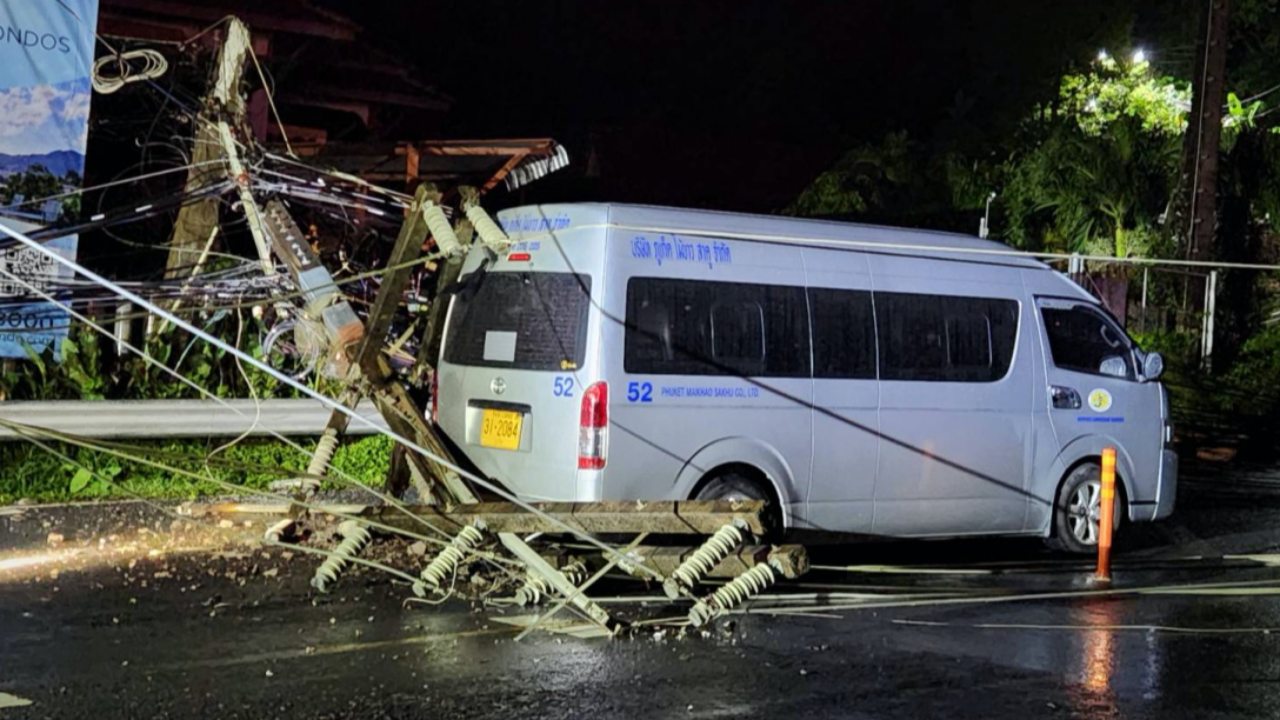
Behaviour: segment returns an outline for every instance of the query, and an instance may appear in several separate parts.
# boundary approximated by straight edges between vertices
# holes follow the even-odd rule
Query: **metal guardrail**
[[[106,439],[204,437],[234,437],[251,429],[250,436],[262,436],[274,432],[285,435],[318,436],[324,430],[332,411],[316,400],[304,399],[265,399],[257,403],[248,399],[226,400],[235,410],[209,400],[65,401],[22,401],[0,402],[0,419],[37,426],[70,434]],[[359,414],[383,429],[387,424],[371,402],[358,408]],[[372,434],[374,430],[361,422],[351,422],[346,434]],[[0,441],[21,439],[18,434],[6,427],[0,427]]]

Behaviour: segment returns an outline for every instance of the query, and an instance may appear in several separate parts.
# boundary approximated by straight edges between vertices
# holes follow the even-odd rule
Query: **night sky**
[[[365,27],[364,41],[378,44],[419,66],[421,78],[456,98],[445,131],[451,137],[553,136],[569,147],[579,172],[585,171],[593,147],[600,182],[574,185],[565,178],[532,191],[544,195],[603,195],[615,199],[773,212],[786,205],[804,185],[848,148],[902,128],[921,139],[959,116],[977,137],[1007,132],[1033,102],[1051,96],[1062,71],[1095,55],[1098,49],[1140,43],[1143,28],[1170,24],[1157,2],[1139,12],[1121,0],[1042,2],[1034,0],[778,2],[703,0],[696,2],[565,0],[439,0],[409,4],[332,0],[326,4],[349,14]]]

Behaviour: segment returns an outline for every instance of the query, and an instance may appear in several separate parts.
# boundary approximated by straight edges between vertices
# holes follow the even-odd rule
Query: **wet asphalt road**
[[[1129,531],[1116,570],[1115,589],[1167,588],[1157,593],[974,602],[975,594],[1066,593],[1087,589],[1088,565],[1045,553],[1036,542],[1008,541],[887,544],[815,549],[815,562],[836,565],[868,563],[1000,571],[973,575],[813,572],[795,592],[812,593],[834,588],[875,595],[876,608],[811,611],[832,617],[739,616],[688,636],[644,630],[609,642],[537,633],[515,643],[515,630],[494,620],[500,613],[453,600],[439,607],[401,606],[405,590],[370,572],[352,575],[331,595],[318,598],[307,584],[314,558],[246,548],[206,551],[208,537],[169,538],[150,554],[147,542],[125,534],[123,528],[148,525],[163,534],[167,520],[122,516],[113,524],[98,517],[27,512],[19,522],[0,519],[0,692],[31,701],[27,707],[0,708],[0,718],[699,718],[712,717],[1208,718],[1272,716],[1280,712],[1280,594],[1280,569],[1221,555],[1280,549],[1280,471],[1232,472],[1185,483],[1177,522]],[[893,598],[935,592],[966,595],[962,602],[905,606]],[[635,583],[614,583],[609,593],[654,594]],[[101,546],[79,544],[81,535],[108,538]],[[49,531],[66,534],[64,543],[48,544]],[[649,614],[679,613],[680,608],[651,608]],[[1168,586],[1228,585],[1167,591]]]

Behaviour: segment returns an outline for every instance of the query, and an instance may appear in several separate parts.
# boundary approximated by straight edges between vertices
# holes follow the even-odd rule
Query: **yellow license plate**
[[[518,412],[489,409],[485,409],[482,416],[481,439],[481,446],[510,450],[517,450],[520,444],[522,420],[522,414]]]

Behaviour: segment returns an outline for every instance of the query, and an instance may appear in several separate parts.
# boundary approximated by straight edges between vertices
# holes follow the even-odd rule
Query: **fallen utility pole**
[[[444,508],[433,506],[410,506],[408,510],[431,527],[452,532],[481,520],[491,531],[512,533],[563,532],[565,526],[586,534],[627,534],[644,532],[675,535],[708,535],[727,524],[740,521],[756,535],[763,535],[764,526],[761,517],[764,501],[690,501],[612,501],[573,503],[536,503],[532,506],[546,515],[540,516],[512,503],[500,502],[480,502],[459,504]],[[368,516],[386,525],[408,529],[418,525],[417,519],[410,519],[400,508],[378,507],[369,509]]]
[[[387,262],[388,268],[366,322],[362,327],[360,343],[348,342],[340,345],[353,373],[359,374],[391,429],[402,437],[410,438],[437,457],[452,461],[449,452],[426,421],[422,410],[394,375],[381,349],[415,261],[419,259],[428,234],[432,237],[441,257],[446,258],[465,252],[438,202],[441,196],[426,184],[418,188]],[[499,541],[514,555],[590,619],[612,633],[621,626],[608,613],[582,593],[568,578],[544,559],[523,540],[511,532],[498,532]],[[440,505],[475,504],[479,500],[458,475],[439,463],[416,453],[406,453],[420,491]],[[335,447],[346,420],[331,420],[320,449]],[[358,395],[349,392],[343,399],[344,407],[353,407]],[[299,266],[287,264],[296,281],[303,285]],[[467,532],[474,534],[474,525],[466,525]]]
[[[350,375],[346,350],[365,338],[365,327],[338,289],[331,274],[311,247],[304,234],[279,200],[268,202],[262,228],[269,240],[270,246],[281,259],[286,269],[303,292],[306,304],[298,319],[302,328],[313,327],[313,330],[294,330],[299,346],[312,346],[318,353],[321,348],[328,348],[319,363],[330,365],[329,374]],[[302,482],[303,496],[310,496],[319,490],[324,475],[349,424],[349,415],[331,410],[329,420],[322,432]],[[347,409],[355,411],[361,394],[349,387],[338,400]]]
[[[678,592],[695,597],[697,584],[724,563],[728,572],[742,568],[733,580],[708,597],[697,598],[697,622],[704,622],[735,607],[781,578],[797,576],[808,567],[802,547],[742,549],[750,534],[763,535],[762,503],[646,502],[526,505],[477,476],[468,477],[514,502],[482,504],[407,385],[388,360],[387,340],[412,274],[428,262],[435,262],[437,298],[430,309],[416,367],[409,375],[419,380],[434,363],[434,349],[439,347],[446,306],[439,298],[457,278],[474,237],[493,255],[507,253],[511,241],[480,205],[478,190],[460,189],[461,203],[451,220],[434,185],[419,186],[403,220],[366,319],[362,321],[335,285],[332,276],[280,200],[259,204],[251,177],[256,150],[247,134],[239,143],[245,109],[238,85],[251,38],[241,22],[230,20],[212,90],[198,119],[197,145],[218,148],[229,169],[265,274],[274,275],[278,259],[306,299],[293,327],[298,346],[321,354],[320,373],[347,384],[338,401],[322,397],[255,359],[248,362],[325,403],[332,411],[302,485],[303,493],[286,506],[288,520],[271,524],[267,537],[276,540],[315,506],[311,501],[360,399],[370,398],[404,451],[414,485],[426,506],[369,509],[363,518],[350,518],[338,528],[341,541],[315,575],[316,589],[326,591],[349,564],[370,564],[408,580],[418,596],[449,594],[461,566],[478,558],[498,559],[482,547],[492,535],[527,569],[526,597],[541,596],[553,589],[561,598],[542,620],[569,606],[611,633],[622,626],[584,592],[614,566],[664,582],[668,580],[634,551],[651,533],[709,535],[701,546],[680,557],[674,571],[682,576]],[[426,525],[451,537],[416,577],[356,557],[371,539],[370,527],[413,535]],[[545,558],[516,533],[567,532],[582,535],[604,554],[606,564],[585,580],[581,561]],[[90,272],[78,271],[195,335],[244,359],[242,352]],[[636,536],[622,553],[590,536],[602,533],[632,533]],[[395,475],[387,479],[392,496],[403,496],[405,491]]]

